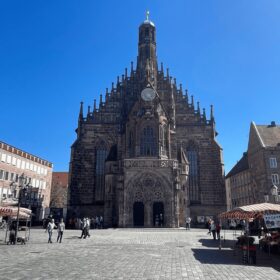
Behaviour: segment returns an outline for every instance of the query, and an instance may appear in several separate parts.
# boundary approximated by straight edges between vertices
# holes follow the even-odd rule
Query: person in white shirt
[[[190,227],[191,219],[192,218],[188,217],[186,219],[186,230],[190,230]]]
[[[52,234],[55,227],[56,229],[56,226],[54,222],[54,219],[50,219],[52,220],[48,223],[47,227],[46,232],[48,232],[49,236],[48,243],[52,243]]]

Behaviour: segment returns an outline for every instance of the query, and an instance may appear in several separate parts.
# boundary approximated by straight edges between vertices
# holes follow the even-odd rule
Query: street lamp
[[[32,188],[31,184],[30,186],[30,182],[27,177],[27,176],[23,175],[25,174],[23,172],[22,174],[19,178],[18,191],[18,201],[17,218],[16,230],[15,239],[17,243],[18,230],[19,226],[19,215],[21,203],[21,199],[25,196],[26,192],[31,190]]]

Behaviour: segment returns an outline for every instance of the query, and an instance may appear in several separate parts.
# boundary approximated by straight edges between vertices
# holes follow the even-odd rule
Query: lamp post
[[[18,204],[17,215],[16,230],[15,239],[17,243],[18,230],[19,226],[19,215],[21,203],[22,195],[22,194],[26,195],[25,194],[28,190],[32,189],[32,187],[29,182],[27,176],[23,175],[25,174],[23,172],[22,174],[19,178],[18,191]]]

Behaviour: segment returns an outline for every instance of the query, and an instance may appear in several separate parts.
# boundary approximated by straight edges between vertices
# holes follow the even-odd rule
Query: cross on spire
[[[149,21],[149,17],[150,13],[148,9],[146,12],[146,20]]]

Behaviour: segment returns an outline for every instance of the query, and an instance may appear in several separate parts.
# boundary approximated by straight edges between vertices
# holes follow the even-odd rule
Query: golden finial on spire
[[[148,9],[146,12],[146,20],[149,21],[149,17],[150,13]]]

